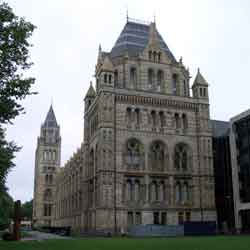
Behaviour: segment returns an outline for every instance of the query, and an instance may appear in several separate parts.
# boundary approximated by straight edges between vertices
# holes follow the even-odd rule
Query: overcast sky
[[[93,78],[99,43],[101,43],[103,50],[110,51],[126,22],[126,9],[128,8],[129,17],[148,21],[152,21],[155,12],[157,28],[165,41],[177,59],[183,56],[183,63],[190,68],[191,74],[194,78],[198,66],[210,85],[211,119],[226,120],[250,107],[250,100],[249,96],[250,90],[249,72],[250,68],[250,1],[244,0],[233,1],[229,0],[202,0],[173,0],[152,1],[140,0],[87,1],[81,0],[9,0],[8,2],[18,16],[22,16],[37,26],[32,39],[33,47],[31,51],[31,59],[35,64],[28,74],[36,78],[36,83],[33,89],[39,92],[37,96],[29,97],[25,100],[24,105],[27,113],[17,118],[12,126],[8,126],[8,137],[23,147],[16,157],[16,166],[9,175],[7,184],[11,195],[16,199],[20,199],[24,202],[33,198],[34,167],[35,151],[41,124],[44,120],[52,99],[55,113],[61,128],[62,144],[62,166],[80,144],[83,138],[83,99],[90,82]]]

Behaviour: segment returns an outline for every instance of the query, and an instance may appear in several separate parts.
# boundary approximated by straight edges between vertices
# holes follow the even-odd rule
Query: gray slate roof
[[[51,105],[46,117],[44,124],[44,126],[49,127],[56,127],[58,126],[54,112],[52,105]]]
[[[123,55],[127,52],[129,56],[135,56],[142,52],[147,45],[148,44],[149,36],[149,25],[128,21],[122,31],[110,53],[111,58]],[[176,61],[176,60],[172,53],[169,49],[167,45],[157,30],[157,32],[160,42],[160,46],[163,51],[165,51],[168,56],[174,61]]]
[[[229,130],[230,124],[229,122],[216,120],[211,120],[212,126],[213,137],[218,137],[225,136],[229,134]]]

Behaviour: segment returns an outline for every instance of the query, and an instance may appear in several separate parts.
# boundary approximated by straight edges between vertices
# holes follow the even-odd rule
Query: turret
[[[192,89],[193,93],[193,97],[196,98],[208,99],[208,84],[206,80],[204,78],[200,72],[199,68],[198,67],[198,71],[193,84]]]
[[[85,112],[87,111],[93,102],[96,96],[96,92],[93,87],[92,82],[90,82],[90,85],[86,95],[84,99],[85,105]]]

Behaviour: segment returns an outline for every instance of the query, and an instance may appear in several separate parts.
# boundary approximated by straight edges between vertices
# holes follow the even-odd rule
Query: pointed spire
[[[128,24],[129,19],[128,8],[128,4],[126,7],[126,21]]]
[[[203,85],[208,86],[208,83],[207,82],[200,72],[200,71],[199,67],[194,81],[194,85]]]
[[[159,45],[159,40],[156,28],[156,24],[155,22],[151,22],[150,24],[149,31],[149,39],[148,44],[151,45]]]
[[[96,95],[96,93],[93,87],[92,81],[90,81],[90,86],[88,90],[86,95],[85,96],[85,100],[88,96],[90,98],[94,98]]]
[[[55,115],[52,104],[51,105],[47,114],[44,124],[44,126],[49,127],[56,127],[58,126]]]
[[[101,63],[102,61],[102,51],[101,44],[99,44],[98,53],[98,63]]]

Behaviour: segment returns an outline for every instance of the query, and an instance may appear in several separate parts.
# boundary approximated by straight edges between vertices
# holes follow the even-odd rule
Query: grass
[[[41,241],[7,242],[0,241],[0,250],[66,250],[70,249],[75,250],[117,250],[115,249],[124,250],[249,250],[250,246],[250,236],[215,236],[213,237],[189,237],[167,238],[143,238],[139,239],[129,238],[86,238],[66,240],[51,240]]]

